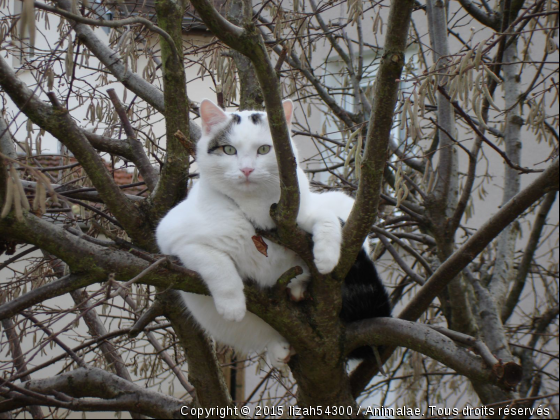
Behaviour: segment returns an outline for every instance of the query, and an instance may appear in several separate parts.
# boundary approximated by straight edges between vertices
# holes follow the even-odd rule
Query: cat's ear
[[[226,113],[218,106],[208,99],[204,99],[200,105],[200,115],[202,122],[202,129],[205,134],[209,134],[214,126],[226,121],[228,117]]]
[[[291,128],[294,106],[292,101],[289,99],[283,101],[283,107],[287,123],[288,124],[288,128]]]

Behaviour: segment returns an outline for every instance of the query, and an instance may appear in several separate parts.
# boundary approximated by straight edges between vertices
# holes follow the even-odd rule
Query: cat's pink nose
[[[252,168],[242,168],[241,171],[246,175],[244,176],[249,177],[249,175],[255,170]]]

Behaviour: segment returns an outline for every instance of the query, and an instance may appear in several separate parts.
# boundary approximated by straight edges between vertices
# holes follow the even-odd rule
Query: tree
[[[553,107],[557,99],[558,1],[497,1],[494,9],[485,0],[455,4],[438,0],[365,2],[361,0],[281,3],[232,0],[221,15],[209,0],[191,0],[192,10],[186,2],[156,1],[157,24],[126,5],[108,6],[119,19],[98,20],[99,10],[64,0],[52,0],[52,5],[35,2],[40,18],[60,16],[59,37],[48,52],[36,51],[26,66],[37,81],[33,87],[25,84],[0,56],[0,82],[3,98],[16,104],[18,115],[1,118],[0,203],[0,249],[14,255],[0,266],[4,269],[39,248],[44,255],[1,287],[0,316],[13,361],[3,365],[1,413],[26,407],[38,418],[45,407],[85,411],[129,411],[132,416],[177,417],[184,401],[168,393],[136,384],[161,385],[170,375],[184,387],[190,408],[234,407],[211,342],[194,322],[185,318],[175,290],[208,293],[198,275],[158,252],[152,233],[163,215],[186,196],[193,145],[200,133],[189,115],[198,111],[186,94],[186,67],[213,79],[220,104],[237,104],[237,88],[241,109],[266,107],[280,170],[283,196],[272,210],[278,229],[261,234],[298,252],[314,274],[307,301],[293,304],[284,291],[297,269],[290,266],[274,288],[265,291],[246,283],[247,307],[279,331],[298,352],[289,364],[294,381],[273,402],[302,407],[348,406],[356,416],[359,399],[382,392],[382,405],[389,394],[412,405],[434,405],[457,391],[473,392],[501,418],[504,407],[529,408],[544,399],[557,414],[558,332],[558,226],[546,223],[558,189],[558,115]],[[324,115],[322,132],[300,119],[295,134],[314,138],[318,153],[308,171],[318,189],[343,189],[356,196],[355,206],[344,228],[341,260],[331,275],[321,276],[313,266],[309,237],[294,224],[300,202],[294,161],[281,104],[282,96],[293,96],[307,112]],[[395,318],[366,320],[345,326],[340,320],[341,284],[368,234],[375,238],[374,256],[391,279]],[[73,158],[56,168],[41,167],[32,156],[33,127],[58,139]],[[63,372],[43,380],[34,377],[57,359],[30,368],[27,362],[49,344],[65,351]],[[485,208],[485,186],[499,171],[484,162],[498,158],[504,167],[501,208]],[[201,47],[183,41],[184,16],[204,24],[216,37]],[[112,176],[122,165],[133,169],[145,187],[144,195],[126,194]],[[376,360],[365,360],[349,374],[344,356],[361,345],[377,346]],[[17,157],[13,132],[22,113],[27,119],[26,157]],[[72,349],[67,343],[76,322],[84,322],[90,331]],[[135,96],[123,105],[115,90],[103,91],[107,83],[121,84]],[[33,3],[25,0],[22,31],[34,28]],[[73,116],[82,106],[90,123],[107,127],[101,136]],[[495,213],[474,230],[467,224],[474,211]],[[521,161],[521,138],[539,152],[530,162]],[[68,294],[74,300],[64,308],[50,308],[47,299]],[[112,27],[110,46],[100,40],[93,26]],[[166,135],[158,137],[149,128],[163,118]],[[272,370],[254,394],[273,386]],[[388,377],[372,380],[384,362]],[[17,17],[2,23],[15,34]],[[65,74],[54,74],[53,65],[64,62]],[[86,78],[77,74],[79,68],[94,72]],[[121,311],[114,323],[109,308]],[[43,331],[32,345],[26,338]],[[59,184],[48,173],[59,170]],[[399,390],[391,386],[397,380],[406,384]],[[364,27],[371,17],[373,35]],[[187,361],[189,379],[180,371]],[[142,75],[136,69],[142,59],[145,63]],[[525,245],[517,238],[529,235]],[[110,157],[109,169],[102,156]],[[323,412],[337,418],[339,412]]]

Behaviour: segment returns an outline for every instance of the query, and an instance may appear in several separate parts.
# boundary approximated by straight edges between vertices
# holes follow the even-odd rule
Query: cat
[[[274,367],[283,368],[293,352],[285,338],[257,316],[247,311],[243,289],[243,279],[253,279],[260,287],[271,287],[286,270],[295,266],[301,266],[304,272],[293,279],[288,287],[294,300],[301,300],[310,276],[308,268],[298,255],[281,246],[267,240],[267,257],[258,251],[252,239],[258,229],[272,229],[276,226],[269,213],[271,205],[278,202],[280,195],[278,169],[266,113],[254,111],[227,113],[210,101],[204,99],[200,105],[202,135],[197,144],[196,158],[200,176],[185,200],[169,211],[156,228],[156,236],[161,252],[177,256],[185,266],[198,272],[205,282],[212,296],[182,293],[186,307],[199,324],[215,339],[244,353],[266,351],[269,361]],[[297,222],[302,229],[312,234],[314,263],[321,274],[330,273],[338,263],[342,238],[340,222],[346,220],[353,205],[353,199],[340,192],[315,193],[310,190],[309,181],[299,165],[297,171],[300,194],[300,205]],[[349,274],[343,292],[342,320],[346,322],[377,316],[390,316],[390,306],[387,294],[364,248]],[[283,103],[286,120],[290,127],[293,114],[293,103],[288,100]],[[367,352],[360,351],[350,356],[367,357]],[[292,148],[297,159],[297,150],[292,141]],[[362,303],[360,297],[374,299]]]

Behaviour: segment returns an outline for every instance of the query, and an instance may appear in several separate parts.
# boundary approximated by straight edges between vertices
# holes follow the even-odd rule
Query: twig
[[[91,19],[78,15],[38,2],[34,2],[35,7],[62,16],[80,23],[95,26],[118,28],[117,27],[129,26],[137,24],[140,24],[144,26],[148,29],[160,35],[166,40],[176,57],[180,59],[179,53],[170,35],[147,19],[138,16],[117,20],[103,20]]]
[[[129,336],[133,338],[138,336],[141,331],[151,322],[158,317],[163,315],[164,311],[162,306],[157,299],[152,306],[148,310],[144,312],[136,322],[130,329]]]
[[[428,275],[432,275],[433,273],[432,269],[429,263],[417,252],[411,247],[407,244],[401,240],[395,235],[385,230],[375,226],[372,226],[372,230],[379,235],[385,236],[389,238],[395,242],[413,256],[425,269]]]
[[[49,328],[45,327],[42,322],[38,320],[32,315],[26,312],[22,312],[23,316],[30,320],[46,334],[51,339],[67,353],[77,364],[79,366],[83,368],[87,368],[87,365],[83,359],[78,356],[75,352],[58,339],[57,335],[52,333]]]
[[[479,129],[471,118],[460,106],[457,101],[451,101],[451,98],[442,86],[438,86],[438,91],[450,101],[455,109],[463,119],[475,132],[480,138],[500,155],[508,165],[514,169],[518,170],[522,173],[540,173],[545,171],[543,170],[533,170],[528,168],[524,168],[512,162],[504,152],[497,146],[489,140],[486,137]]]
[[[404,261],[388,240],[382,235],[384,234],[379,234],[378,237],[385,247],[391,254],[393,258],[402,269],[407,273],[410,278],[420,285],[425,284],[425,280],[413,271]]]
[[[136,163],[139,171],[145,180],[148,187],[152,192],[155,188],[159,177],[147,157],[145,153],[142,145],[139,141],[130,122],[125,108],[113,88],[106,90],[114,106],[118,116],[121,122],[135,158]]]

